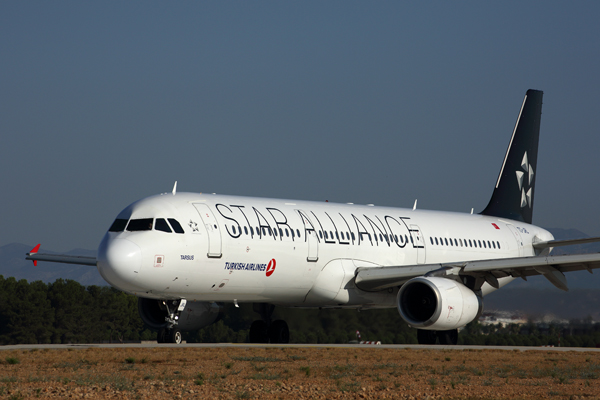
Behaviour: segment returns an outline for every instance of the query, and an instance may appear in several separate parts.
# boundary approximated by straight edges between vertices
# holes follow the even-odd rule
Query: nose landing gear
[[[157,340],[158,343],[168,343],[181,344],[182,340],[182,336],[181,332],[178,328],[174,327],[172,328],[161,328],[158,333]]]
[[[186,303],[186,299],[179,299],[181,300],[169,301],[164,301],[163,304],[167,311],[167,315],[165,318],[166,326],[160,329],[157,336],[157,343],[168,343],[181,344],[182,340],[182,335],[180,330],[177,326],[180,314],[184,310]]]

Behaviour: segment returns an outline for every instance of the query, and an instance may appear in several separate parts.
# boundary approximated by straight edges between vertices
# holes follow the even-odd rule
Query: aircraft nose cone
[[[142,256],[140,247],[136,244],[129,240],[123,239],[117,239],[109,240],[105,237],[100,246],[98,252],[98,269],[103,278],[113,286],[126,291],[136,290],[138,288],[133,284],[137,278],[141,268]]]

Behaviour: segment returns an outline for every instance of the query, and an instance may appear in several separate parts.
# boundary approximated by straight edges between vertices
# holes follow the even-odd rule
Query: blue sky
[[[0,120],[2,211],[0,218],[0,245],[18,241],[62,252],[77,247],[94,249],[118,212],[138,198],[170,190],[177,179],[179,191],[189,191],[411,207],[417,197],[420,208],[470,212],[483,210],[489,200],[526,89],[533,88],[545,91],[537,171],[534,223],[547,227],[577,228],[591,235],[600,235],[598,216],[600,125],[598,93],[600,64],[599,2],[436,2],[408,4],[401,2],[63,2],[3,2],[0,6]]]

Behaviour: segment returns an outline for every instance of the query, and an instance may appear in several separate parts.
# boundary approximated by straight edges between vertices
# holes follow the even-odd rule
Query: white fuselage
[[[190,301],[261,302],[300,307],[394,307],[397,289],[378,292],[363,292],[352,284],[356,268],[442,263],[536,255],[531,243],[535,240],[552,240],[552,235],[543,229],[529,224],[487,216],[396,208],[188,193],[169,193],[146,198],[134,203],[121,212],[117,218],[130,221],[151,219],[152,226],[133,231],[124,230],[108,231],[98,249],[98,269],[105,280],[115,287],[141,297],[164,299],[184,298]],[[177,220],[185,232],[179,233],[157,230],[158,220]]]

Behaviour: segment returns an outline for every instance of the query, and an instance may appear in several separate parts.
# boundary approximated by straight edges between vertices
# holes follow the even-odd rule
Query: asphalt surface
[[[159,347],[176,348],[361,348],[384,349],[419,349],[442,350],[480,350],[529,351],[547,351],[600,352],[600,348],[555,347],[504,346],[465,346],[433,345],[408,345],[404,344],[392,345],[345,344],[258,344],[210,343],[178,344],[160,344],[152,342],[144,342],[146,343],[78,344],[30,344],[10,345],[0,346],[0,351],[5,350],[53,349],[77,349],[100,348],[155,348]]]

